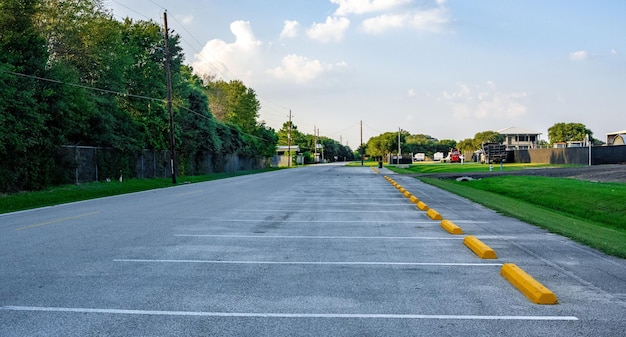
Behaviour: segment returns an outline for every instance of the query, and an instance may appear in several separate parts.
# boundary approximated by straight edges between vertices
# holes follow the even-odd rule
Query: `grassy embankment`
[[[621,200],[626,193],[626,183],[603,183],[584,181],[574,179],[531,176],[500,176],[465,182],[427,178],[420,178],[425,182],[457,194],[484,205],[501,213],[541,227],[612,255],[626,259],[626,207]],[[404,172],[414,173],[457,172],[461,169],[470,170],[475,168],[449,164],[429,165],[413,165]],[[505,169],[525,169],[526,165],[505,164]],[[394,172],[402,170],[394,168]],[[482,171],[486,169],[483,164]]]
[[[77,185],[68,185],[53,187],[42,191],[30,192],[24,192],[7,195],[0,195],[0,214],[10,212],[60,204],[115,195],[142,191],[173,186],[171,178],[164,179],[130,179],[120,182],[116,180],[109,182],[94,182]],[[177,181],[179,184],[194,183],[219,179],[274,170],[278,168],[269,168],[260,170],[241,171],[232,173],[217,173],[199,176],[188,176],[178,177]]]

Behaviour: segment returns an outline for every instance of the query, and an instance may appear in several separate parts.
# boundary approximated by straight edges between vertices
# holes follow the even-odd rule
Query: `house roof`
[[[619,135],[626,134],[626,130],[622,130],[624,131],[619,131],[607,133],[606,135],[608,136],[615,135]]]
[[[506,135],[510,134],[521,135],[519,134],[528,135],[540,135],[541,133],[529,130],[516,127],[509,127],[496,131],[500,134]]]
[[[277,146],[277,152],[285,152],[290,150],[291,151],[300,152],[300,149],[298,145],[293,145],[291,146]]]

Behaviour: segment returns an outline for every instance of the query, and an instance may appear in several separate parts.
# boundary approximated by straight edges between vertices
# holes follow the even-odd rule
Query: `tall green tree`
[[[227,82],[221,80],[207,83],[207,90],[209,97],[211,110],[217,119],[224,122],[239,126],[245,133],[252,134],[257,126],[257,120],[260,107],[260,103],[257,98],[254,90],[245,86],[242,81],[234,80]]]
[[[0,188],[4,191],[12,191],[41,188],[50,182],[55,142],[55,136],[51,134],[47,126],[51,118],[43,103],[43,87],[34,77],[45,77],[48,56],[45,39],[40,35],[34,24],[38,2],[33,0],[3,0],[0,4],[0,99],[1,103],[0,108]]]
[[[556,123],[548,129],[548,137],[551,145],[558,142],[577,141],[584,141],[587,134],[593,142],[592,132],[584,124],[580,123]]]
[[[483,143],[500,143],[504,142],[504,136],[495,131],[484,131],[482,132],[476,133],[474,137],[474,150],[480,149],[481,148]]]

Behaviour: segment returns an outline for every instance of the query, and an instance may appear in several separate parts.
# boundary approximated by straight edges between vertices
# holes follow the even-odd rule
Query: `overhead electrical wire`
[[[29,78],[41,81],[49,82],[57,84],[80,88],[88,90],[94,91],[126,97],[136,98],[159,102],[165,102],[166,99],[126,93],[112,90],[94,87],[78,84],[65,82],[53,79],[46,78],[38,76],[25,74],[6,70],[0,69],[1,72],[20,77]],[[214,119],[199,112],[195,111],[177,103],[173,103],[176,107],[208,120],[214,120]],[[239,130],[240,133],[245,135],[265,141],[267,140],[254,135],[243,132]],[[233,126],[226,123],[222,124],[234,130]]]
[[[236,78],[240,78],[237,74],[233,73],[230,68],[207,50],[204,50],[204,45],[188,30],[185,27],[176,17],[176,15],[172,15],[173,20],[177,22],[181,29],[187,33],[192,40],[196,42],[199,47],[202,51],[200,50],[181,35],[178,36],[198,55],[202,55],[204,53],[211,57],[214,60],[208,61],[212,66],[214,72],[226,81],[230,81]],[[286,114],[282,114],[273,110],[289,110],[285,107],[280,106],[282,105],[260,96],[259,99],[265,101],[264,106],[274,107],[273,109],[269,109],[263,113],[267,114],[271,114],[282,117],[286,117]],[[149,0],[152,4],[157,6],[161,10],[170,11],[162,5],[153,0]],[[143,17],[147,17],[146,15],[142,14],[135,10],[131,9],[124,4],[123,7],[141,15]],[[120,3],[115,0],[111,0],[118,4]]]

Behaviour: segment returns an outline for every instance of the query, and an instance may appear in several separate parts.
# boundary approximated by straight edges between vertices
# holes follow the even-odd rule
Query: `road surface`
[[[2,215],[0,225],[0,336],[504,336],[622,336],[626,327],[626,263],[524,223],[503,216],[468,201],[413,179],[365,167],[319,165],[162,189]],[[481,259],[463,244],[464,235],[451,235],[384,179],[388,175],[439,213],[491,247],[498,254],[498,259]],[[556,294],[560,303],[553,305],[535,305],[499,274],[503,263],[514,263]]]

